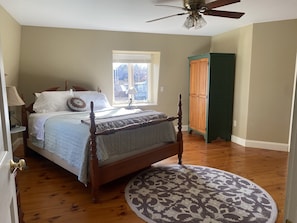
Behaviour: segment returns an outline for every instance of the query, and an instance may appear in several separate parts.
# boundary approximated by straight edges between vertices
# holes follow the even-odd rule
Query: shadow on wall
[[[65,90],[65,88],[71,89],[71,86],[78,86],[91,90],[96,90],[98,89],[93,89],[93,87],[85,81],[76,81],[71,79],[67,80],[63,78],[59,78],[47,76],[38,76],[30,75],[32,76],[26,75],[27,78],[31,80],[29,84],[24,84],[26,85],[19,84],[19,91],[23,98],[26,104],[31,103],[34,101],[34,93],[37,92],[41,92],[47,89],[54,87],[58,87],[58,90]],[[20,83],[24,83],[24,82],[20,76]],[[27,80],[26,83],[28,83]]]

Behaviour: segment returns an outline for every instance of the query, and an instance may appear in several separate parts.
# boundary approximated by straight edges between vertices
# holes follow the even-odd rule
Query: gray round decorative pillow
[[[73,111],[79,112],[86,111],[87,109],[85,101],[80,98],[76,97],[72,97],[67,100],[67,105],[70,110]]]

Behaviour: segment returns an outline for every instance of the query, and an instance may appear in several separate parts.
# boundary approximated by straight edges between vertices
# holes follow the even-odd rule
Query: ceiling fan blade
[[[239,2],[241,1],[239,0],[216,0],[218,1],[214,1],[206,4],[206,7],[209,9],[211,9],[227,5],[232,4]]]
[[[179,16],[184,15],[189,13],[186,12],[184,13],[180,13],[176,14],[163,17],[151,20],[145,22],[147,22],[148,23],[160,20],[172,17],[177,16]]]
[[[242,17],[245,13],[239,12],[224,11],[218,10],[205,10],[207,11],[203,12],[204,15],[217,16],[221,17],[232,18],[237,19]]]

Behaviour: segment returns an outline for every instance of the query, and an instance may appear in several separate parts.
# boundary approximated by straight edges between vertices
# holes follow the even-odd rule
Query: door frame
[[[297,147],[297,90],[296,92],[297,84],[297,51],[296,53],[295,74],[294,78],[293,97],[292,101],[291,118],[291,123],[289,139],[289,155],[287,180],[286,191],[285,215],[284,223],[288,219],[292,222],[296,222],[297,220],[297,214],[296,210],[297,204],[297,194],[295,189],[297,184],[297,174],[296,176],[297,170],[297,151],[296,153]]]

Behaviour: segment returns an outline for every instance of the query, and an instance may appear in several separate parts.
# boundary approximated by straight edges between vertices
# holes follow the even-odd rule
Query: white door
[[[295,82],[294,80],[295,85],[294,90],[293,105],[291,121],[290,146],[289,161],[288,170],[287,183],[286,194],[285,217],[286,220],[290,220],[287,222],[297,222],[297,195],[296,191],[297,179],[297,56],[296,54],[295,75]]]
[[[6,92],[5,76],[4,73],[2,52],[0,46],[0,71],[1,75],[0,80],[0,138],[0,214],[1,222],[10,223],[19,223],[18,217],[17,202],[16,197],[15,178],[14,174],[10,170],[10,162],[12,159],[12,150],[10,134],[9,119]]]

